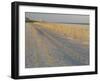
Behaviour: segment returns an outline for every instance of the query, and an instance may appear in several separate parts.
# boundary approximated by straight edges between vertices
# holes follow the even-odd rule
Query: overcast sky
[[[49,22],[62,23],[74,23],[78,24],[76,23],[81,24],[89,24],[89,15],[82,15],[68,14],[57,14],[51,13],[53,14],[49,13],[39,13],[29,12],[25,12],[25,17],[29,18],[33,20],[41,20]]]

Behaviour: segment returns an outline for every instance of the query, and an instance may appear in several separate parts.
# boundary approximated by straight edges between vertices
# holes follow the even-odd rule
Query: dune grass
[[[63,37],[75,40],[79,41],[86,45],[90,44],[89,43],[89,25],[73,24],[63,24],[55,23],[41,22],[37,22],[33,24],[37,24],[46,29],[53,32],[57,33]]]

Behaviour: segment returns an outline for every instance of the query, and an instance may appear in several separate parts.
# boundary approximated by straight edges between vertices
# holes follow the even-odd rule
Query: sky
[[[89,24],[89,15],[85,15],[73,14],[62,14],[48,13],[43,13],[29,12],[25,12],[25,17],[30,18],[32,20],[41,20],[49,22],[60,23],[69,23],[82,24]]]

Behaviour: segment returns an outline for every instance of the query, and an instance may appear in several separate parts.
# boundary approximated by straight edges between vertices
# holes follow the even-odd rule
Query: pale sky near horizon
[[[48,13],[43,13],[29,12],[25,12],[25,17],[29,18],[33,20],[41,20],[49,22],[62,23],[74,23],[78,24],[76,23],[81,24],[89,24],[89,15],[83,15],[75,14],[77,15],[73,14],[62,14]]]

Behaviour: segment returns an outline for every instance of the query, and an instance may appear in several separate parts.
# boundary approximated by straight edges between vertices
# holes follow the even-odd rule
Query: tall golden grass
[[[63,37],[72,39],[80,41],[84,43],[85,44],[89,44],[89,25],[73,24],[61,24],[55,23],[41,22],[37,22],[34,24],[37,24],[41,26],[39,27],[43,27],[48,30],[53,32],[57,33]]]

